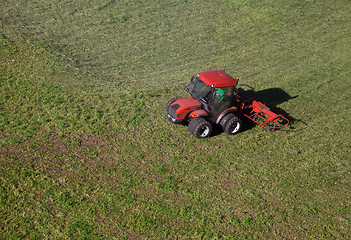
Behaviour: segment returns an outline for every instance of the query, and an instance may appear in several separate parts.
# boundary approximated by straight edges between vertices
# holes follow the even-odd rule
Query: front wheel
[[[221,122],[221,125],[223,129],[228,135],[232,135],[236,134],[241,130],[242,126],[242,121],[235,115],[231,113],[229,113],[229,114],[225,116]]]
[[[188,130],[197,138],[202,139],[200,138],[205,138],[210,136],[212,129],[211,125],[209,122],[202,118],[195,118],[191,120],[188,126]]]

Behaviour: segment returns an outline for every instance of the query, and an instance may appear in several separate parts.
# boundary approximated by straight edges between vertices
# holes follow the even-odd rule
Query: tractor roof
[[[235,78],[235,79],[226,73],[222,70],[211,70],[207,71],[201,72],[198,74],[199,79],[203,81],[206,85],[213,87],[213,88],[224,87],[236,86],[238,81],[238,78]]]

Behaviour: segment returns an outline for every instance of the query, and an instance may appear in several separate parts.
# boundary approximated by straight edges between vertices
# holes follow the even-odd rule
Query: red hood
[[[179,98],[181,99],[177,99],[175,103],[171,105],[177,104],[181,106],[177,109],[181,111],[187,108],[194,107],[198,107],[202,105],[199,102],[192,98]]]

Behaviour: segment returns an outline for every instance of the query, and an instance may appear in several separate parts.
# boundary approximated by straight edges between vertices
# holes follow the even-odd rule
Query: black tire
[[[172,98],[167,102],[166,107],[166,112],[169,113],[169,109],[171,104],[172,104],[179,98]]]
[[[191,120],[188,126],[188,130],[197,138],[202,139],[200,138],[205,138],[209,137],[212,131],[212,127],[210,123],[204,119],[202,118],[195,118]]]
[[[229,113],[222,119],[220,124],[225,132],[229,135],[234,135],[241,131],[242,125],[243,125],[241,120],[234,114],[233,113]]]
[[[220,124],[224,130],[226,124],[228,121],[229,120],[234,117],[236,116],[232,113],[229,113],[227,114],[221,119]]]
[[[196,127],[196,122],[198,121],[192,121],[196,119],[194,119],[190,118],[192,119],[187,119],[191,121],[188,123],[188,130],[191,134],[193,132],[195,125]]]

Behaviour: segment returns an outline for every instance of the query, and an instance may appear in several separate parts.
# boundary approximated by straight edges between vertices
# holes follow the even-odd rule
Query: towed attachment
[[[284,127],[289,124],[289,120],[281,115],[282,114],[276,114],[273,112],[266,106],[262,103],[254,100],[253,102],[252,100],[252,105],[249,107],[252,107],[252,110],[249,115],[243,114],[247,117],[256,123],[263,127],[273,131]]]

